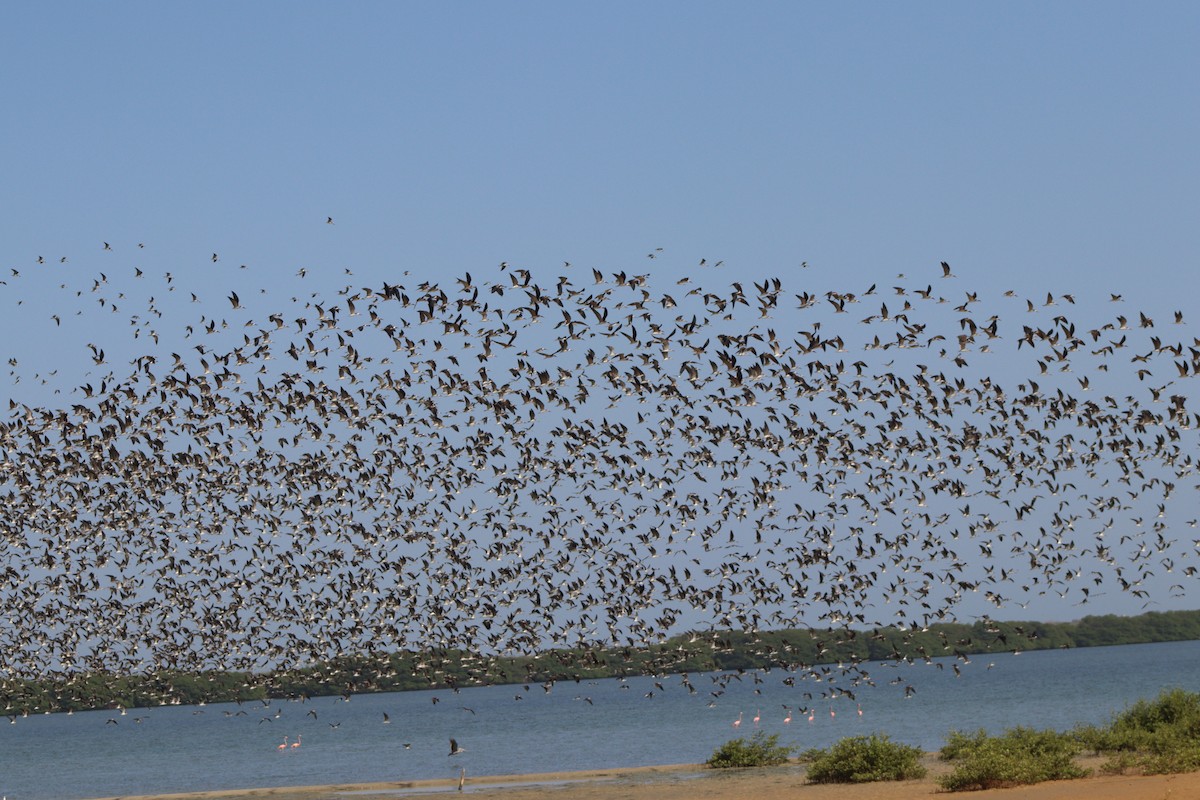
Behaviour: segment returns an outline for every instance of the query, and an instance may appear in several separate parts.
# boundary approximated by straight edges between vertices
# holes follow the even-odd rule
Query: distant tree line
[[[7,715],[91,709],[259,700],[496,684],[544,683],[649,674],[774,669],[800,673],[830,671],[830,664],[859,665],[866,661],[931,661],[948,658],[965,661],[976,654],[1173,641],[1200,640],[1200,611],[1171,611],[1124,617],[1115,615],[1091,616],[1069,623],[979,621],[972,624],[942,623],[918,630],[894,627],[870,629],[797,629],[763,632],[712,631],[684,634],[644,648],[557,649],[525,657],[484,656],[457,650],[353,655],[314,665],[262,673],[158,671],[139,675],[121,675],[104,672],[77,673],[38,681],[0,681],[0,697]]]

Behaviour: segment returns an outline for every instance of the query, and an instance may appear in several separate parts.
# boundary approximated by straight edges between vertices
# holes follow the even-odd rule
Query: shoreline
[[[804,765],[794,761],[778,767],[735,769],[712,769],[698,763],[583,771],[467,777],[462,793],[483,800],[694,800],[733,800],[753,795],[759,800],[780,800],[798,797],[808,800],[915,800],[935,795],[977,798],[1048,800],[1161,800],[1165,797],[1200,797],[1200,772],[1150,776],[1126,775],[1095,775],[1087,778],[952,794],[940,789],[935,778],[951,769],[934,754],[926,754],[922,760],[930,774],[919,780],[857,784],[807,784]],[[458,777],[441,779],[224,790],[106,797],[95,800],[403,800],[458,794]],[[1080,763],[1094,768],[1101,759],[1082,759]]]
[[[455,777],[363,783],[341,783],[306,786],[274,787],[98,797],[89,800],[249,800],[263,798],[307,800],[312,797],[345,794],[368,798],[376,796],[398,798],[435,796],[448,792],[457,793],[459,779]],[[504,791],[520,789],[539,789],[583,784],[630,781],[636,783],[679,780],[715,772],[699,763],[624,768],[467,777],[464,792],[479,796],[481,789]]]

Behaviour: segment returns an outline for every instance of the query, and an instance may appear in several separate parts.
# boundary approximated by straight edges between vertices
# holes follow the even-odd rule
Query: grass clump
[[[887,735],[874,735],[843,738],[827,751],[806,751],[805,757],[809,762],[807,777],[811,783],[859,783],[879,781],[916,779],[925,776],[926,770],[920,763],[921,752],[919,748],[892,742]]]
[[[790,746],[778,745],[779,734],[768,735],[759,730],[748,740],[741,738],[730,740],[717,749],[706,763],[711,768],[736,768],[780,765],[786,763],[795,749]]]
[[[950,791],[958,791],[997,788],[1038,783],[1046,781],[1083,777],[1090,773],[1074,763],[1073,759],[1083,747],[1074,735],[1050,731],[1038,731],[1030,728],[1016,727],[999,736],[991,736],[982,731],[974,734],[951,733],[941,753],[943,759],[957,762],[952,772],[938,778],[938,784]]]

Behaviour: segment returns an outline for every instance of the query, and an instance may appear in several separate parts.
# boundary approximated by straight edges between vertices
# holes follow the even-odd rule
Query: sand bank
[[[747,770],[711,770],[699,765],[684,765],[508,776],[467,776],[463,794],[477,800],[739,800],[750,797],[760,800],[908,800],[955,796],[970,800],[1001,798],[1029,800],[1183,800],[1200,797],[1200,772],[1167,776],[1102,776],[1028,786],[955,794],[944,793],[933,779],[948,768],[931,755],[924,760],[931,774],[922,780],[853,785],[817,785],[805,783],[803,765]],[[104,800],[424,800],[458,795],[458,779],[199,792],[163,795],[126,796]]]

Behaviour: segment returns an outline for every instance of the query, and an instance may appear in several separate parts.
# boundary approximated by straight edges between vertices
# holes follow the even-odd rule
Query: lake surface
[[[558,683],[548,693],[539,684],[365,695],[263,703],[220,704],[41,715],[0,721],[0,795],[8,800],[72,800],[125,794],[457,777],[460,767],[473,776],[703,762],[724,741],[762,729],[802,748],[827,746],[845,736],[884,732],[897,741],[936,751],[950,729],[1000,731],[1017,725],[1065,730],[1079,723],[1104,723],[1132,702],[1174,687],[1200,692],[1200,641],[973,656],[956,677],[953,659],[937,659],[934,665],[867,664],[874,686],[852,687],[840,676],[831,685],[852,690],[854,698],[822,699],[832,683],[807,679],[784,685],[787,672],[692,673],[692,694],[677,675]],[[466,752],[448,757],[451,736]]]

